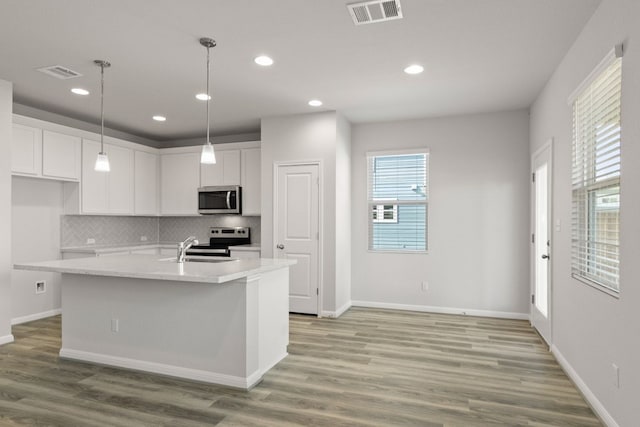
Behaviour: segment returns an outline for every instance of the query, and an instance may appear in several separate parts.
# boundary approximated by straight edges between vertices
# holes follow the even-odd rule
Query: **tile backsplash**
[[[190,235],[194,235],[203,242],[208,242],[208,228],[212,226],[247,226],[251,228],[251,243],[260,243],[260,217],[246,217],[234,215],[213,215],[194,217],[154,217],[108,216],[63,215],[61,219],[61,247],[88,246],[87,239],[95,239],[95,246],[110,245],[123,245],[181,241]],[[146,236],[146,241],[141,240],[141,236]]]
[[[95,245],[122,245],[145,243],[158,243],[159,230],[158,217],[106,216],[68,215],[62,215],[61,220],[61,247],[88,246],[87,239],[95,239]],[[141,241],[142,236],[148,237],[146,242]]]
[[[193,234],[199,240],[204,243],[208,243],[208,235],[209,227],[218,226],[236,227],[241,226],[246,226],[251,228],[251,243],[260,243],[260,217],[247,217],[235,215],[207,215],[196,217],[163,217],[159,218],[159,231],[160,229],[159,241],[164,242],[174,242],[181,241]]]

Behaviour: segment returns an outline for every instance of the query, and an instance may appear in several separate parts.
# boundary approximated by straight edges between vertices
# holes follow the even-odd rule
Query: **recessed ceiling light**
[[[420,65],[414,64],[413,65],[407,66],[404,70],[405,73],[413,75],[422,73],[424,71],[424,67]]]
[[[262,66],[270,66],[274,63],[273,59],[267,56],[263,55],[256,57],[254,60],[255,63]]]
[[[78,95],[89,95],[90,92],[88,90],[80,88],[73,88],[72,87],[71,92]]]
[[[211,98],[211,96],[210,96],[205,93],[200,93],[194,96],[199,100],[204,101],[210,100]]]
[[[313,107],[318,107],[322,105],[323,105],[322,101],[316,99],[308,101],[308,105],[309,105]]]
[[[166,117],[158,115],[152,116],[153,120],[157,121],[162,122],[166,121]]]

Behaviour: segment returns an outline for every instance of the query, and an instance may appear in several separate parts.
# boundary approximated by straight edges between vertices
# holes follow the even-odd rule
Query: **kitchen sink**
[[[185,262],[189,262],[212,263],[219,263],[236,261],[239,260],[235,258],[221,257],[196,257],[193,256],[185,258]],[[163,262],[170,262],[177,263],[177,257],[172,257],[168,258],[159,259],[158,261]]]

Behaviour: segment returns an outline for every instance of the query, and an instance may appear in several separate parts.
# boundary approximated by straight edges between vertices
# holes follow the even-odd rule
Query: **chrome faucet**
[[[185,261],[186,252],[190,247],[199,243],[195,236],[190,236],[182,242],[178,242],[177,253],[177,263],[184,263]]]

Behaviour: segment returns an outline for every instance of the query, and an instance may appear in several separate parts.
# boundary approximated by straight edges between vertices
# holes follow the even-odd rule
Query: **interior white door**
[[[300,165],[278,165],[277,170],[277,185],[274,203],[276,208],[275,217],[275,258],[295,259],[298,263],[290,267],[290,300],[289,311],[298,313],[317,314],[318,308],[319,222],[319,197],[318,164],[302,164]]]
[[[551,276],[550,272],[551,228],[551,188],[552,178],[551,155],[552,151],[551,142],[535,153],[532,160],[533,170],[533,249],[532,253],[533,259],[533,272],[531,318],[532,324],[549,345],[551,342]]]

